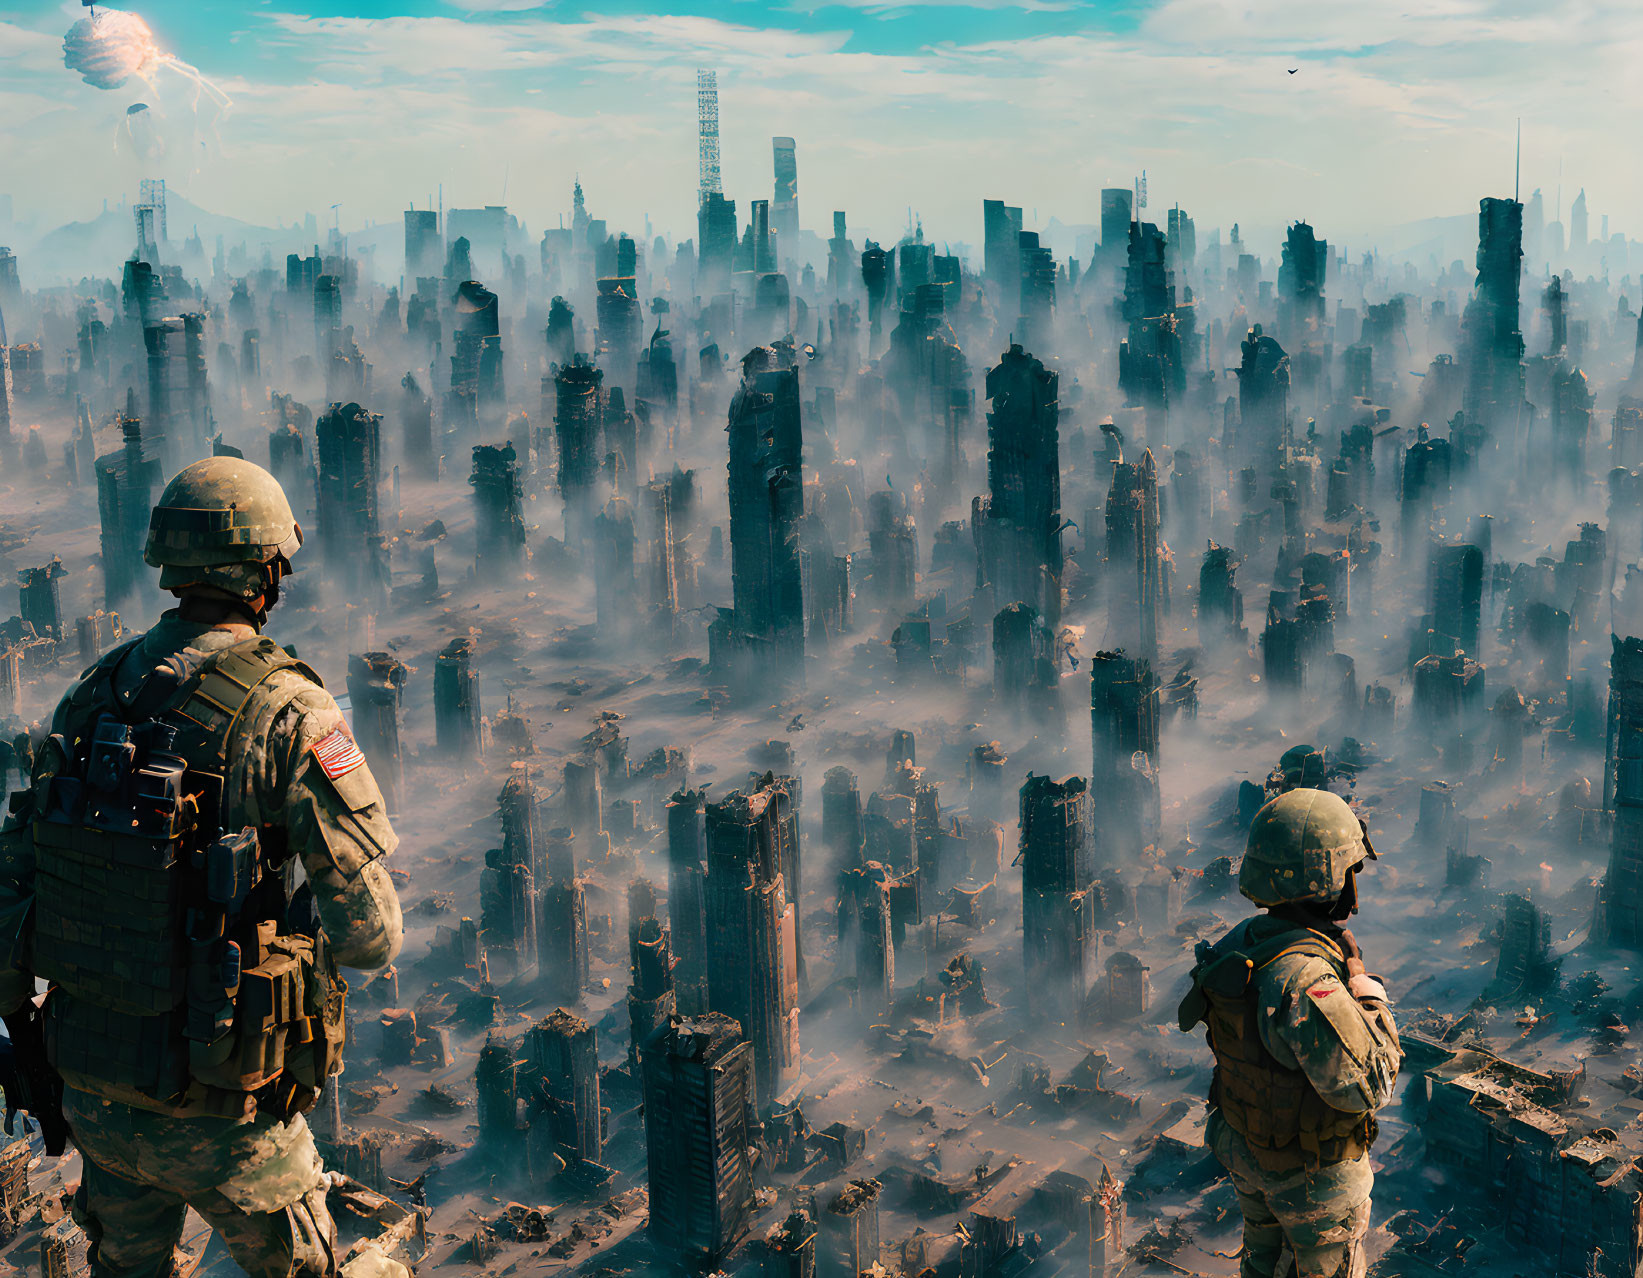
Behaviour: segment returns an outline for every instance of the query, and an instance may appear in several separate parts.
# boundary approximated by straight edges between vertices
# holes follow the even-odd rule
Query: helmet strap
[[[1344,887],[1330,911],[1330,917],[1336,921],[1343,921],[1357,912],[1358,898],[1356,883],[1358,866],[1353,866],[1347,873]]]

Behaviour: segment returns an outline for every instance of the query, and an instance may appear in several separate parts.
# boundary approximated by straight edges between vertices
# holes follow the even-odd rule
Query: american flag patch
[[[314,757],[327,778],[334,781],[364,764],[366,760],[345,727],[338,727],[311,747]]]

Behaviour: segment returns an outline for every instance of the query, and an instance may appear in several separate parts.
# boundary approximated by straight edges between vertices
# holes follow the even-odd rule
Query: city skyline
[[[1593,0],[1545,16],[1504,0],[1452,0],[1400,15],[1320,11],[1297,0],[1171,0],[1117,5],[1058,0],[721,4],[676,0],[661,7],[622,0],[598,13],[513,0],[426,0],[253,7],[160,0],[139,8],[161,47],[195,66],[234,102],[226,111],[167,68],[108,92],[88,86],[63,65],[62,34],[85,10],[0,5],[0,97],[15,128],[11,189],[18,217],[43,227],[88,216],[155,176],[210,211],[265,226],[331,210],[344,230],[393,220],[443,187],[446,207],[506,202],[538,235],[568,211],[572,179],[581,174],[592,206],[616,228],[695,234],[695,69],[719,72],[725,194],[741,203],[770,196],[772,135],[797,139],[801,224],[824,234],[833,208],[846,209],[854,234],[893,238],[913,216],[939,241],[977,242],[983,197],[1022,205],[1028,225],[1096,222],[1100,189],[1147,170],[1156,211],[1179,201],[1205,229],[1272,228],[1304,216],[1340,243],[1370,243],[1377,231],[1430,217],[1472,214],[1480,196],[1511,192],[1515,120],[1523,116],[1523,195],[1542,187],[1550,219],[1561,171],[1564,209],[1583,186],[1598,220],[1643,198],[1635,176],[1603,161],[1625,101],[1594,113],[1589,84],[1606,81],[1618,99],[1635,92],[1618,68],[1643,39],[1643,15]],[[133,140],[127,109],[149,105],[143,136]]]

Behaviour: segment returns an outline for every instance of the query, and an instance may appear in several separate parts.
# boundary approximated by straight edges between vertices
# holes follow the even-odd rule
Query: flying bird
[[[1293,75],[1297,73],[1299,68],[1292,68],[1287,70],[1287,74]]]

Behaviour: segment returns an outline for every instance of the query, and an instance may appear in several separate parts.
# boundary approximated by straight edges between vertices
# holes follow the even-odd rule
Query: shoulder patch
[[[327,778],[333,782],[364,765],[366,761],[364,756],[345,727],[339,726],[310,747],[316,762]]]

